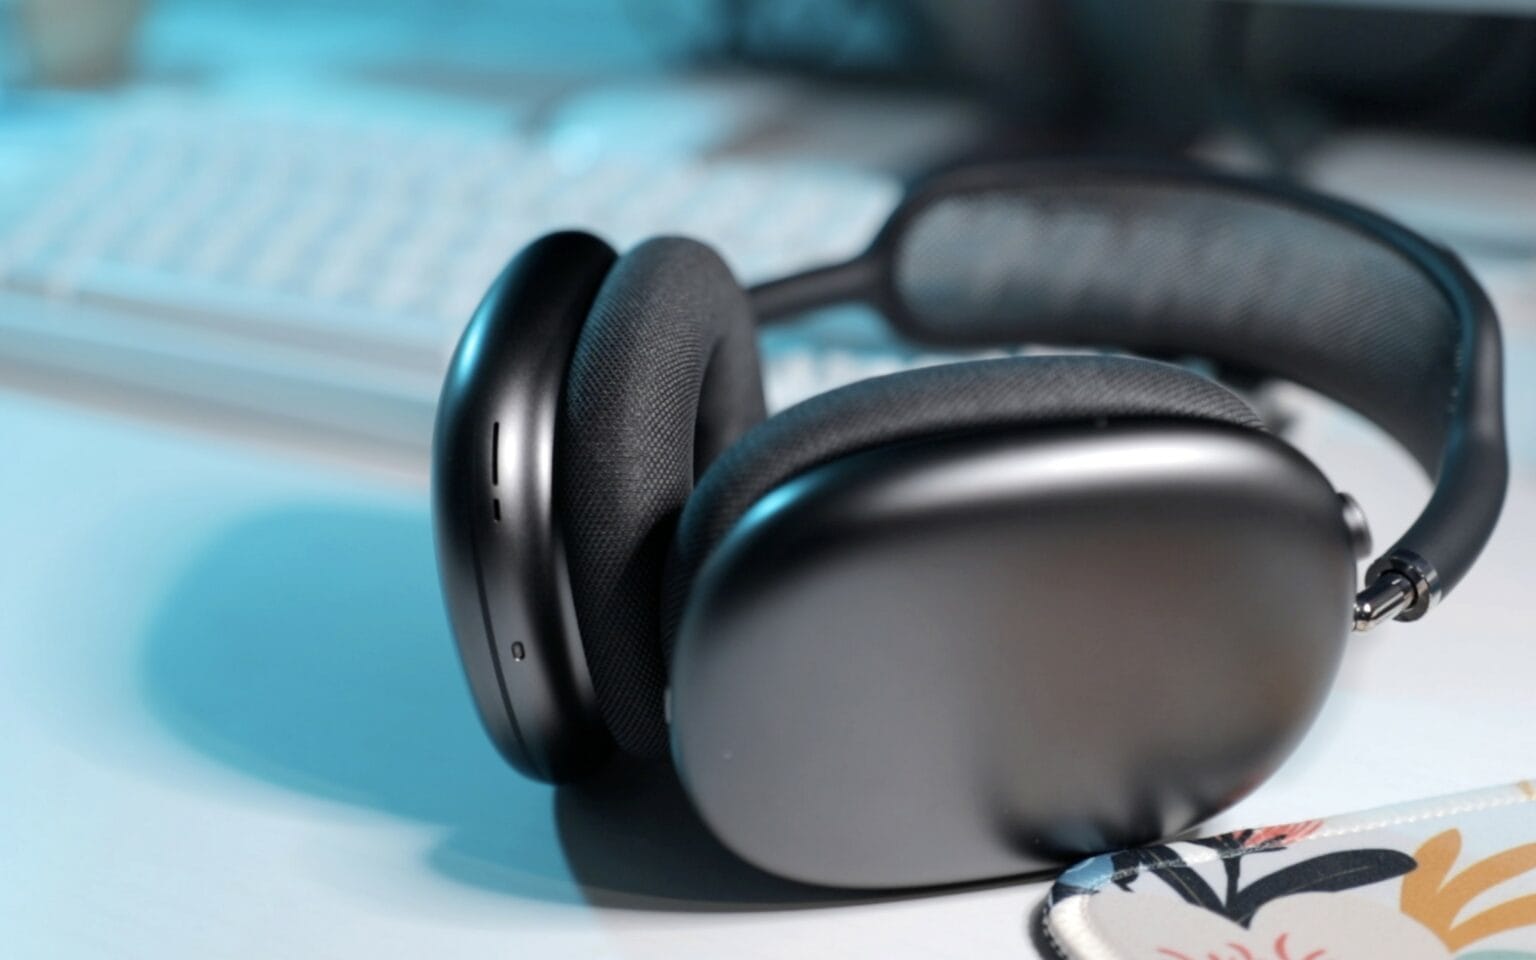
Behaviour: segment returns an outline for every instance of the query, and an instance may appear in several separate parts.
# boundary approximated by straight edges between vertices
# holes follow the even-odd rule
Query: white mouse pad
[[[1264,828],[1098,856],[1064,871],[1049,895],[1043,920],[1048,942],[1070,960],[1536,960],[1536,783],[1526,782],[1366,812]]]

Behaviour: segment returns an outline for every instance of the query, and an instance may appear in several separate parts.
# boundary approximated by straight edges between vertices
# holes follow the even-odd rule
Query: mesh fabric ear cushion
[[[1260,419],[1245,402],[1220,385],[1176,366],[1142,359],[1101,356],[1051,356],[980,361],[908,371],[864,381],[812,398],[765,421],[729,450],[703,475],[680,521],[668,568],[663,623],[664,645],[668,654],[695,576],[715,546],[752,505],[777,486],[799,474],[838,457],[892,443],[1014,425],[1042,425],[1136,418],[1186,418],[1263,429]]]
[[[557,495],[576,615],[601,715],[621,749],[643,756],[665,756],[667,743],[662,704],[666,673],[657,637],[663,569],[677,517],[694,486],[696,473],[765,415],[752,314],[745,294],[721,259],[703,244],[677,237],[647,241],[620,259],[605,279],[582,330],[568,371],[557,437]]]

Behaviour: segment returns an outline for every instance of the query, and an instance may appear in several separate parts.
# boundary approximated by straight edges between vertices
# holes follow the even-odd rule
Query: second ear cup
[[[679,237],[646,241],[621,258],[604,281],[583,328],[566,379],[556,447],[557,508],[561,514],[574,606],[600,711],[615,741],[629,753],[653,758],[667,755],[667,735],[662,703],[667,677],[658,638],[663,571],[676,520],[693,489],[696,475],[765,415],[754,323],[747,296],[718,255],[700,243]]]
[[[726,453],[702,478],[679,523],[675,548],[667,570],[663,625],[664,648],[668,650],[693,581],[712,549],[744,514],[767,493],[798,474],[842,456],[888,444],[1017,425],[1082,423],[1137,418],[1201,419],[1262,430],[1260,418],[1242,399],[1217,383],[1171,364],[1119,356],[1049,356],[1008,358],[929,367],[866,380],[810,398],[762,423]]]

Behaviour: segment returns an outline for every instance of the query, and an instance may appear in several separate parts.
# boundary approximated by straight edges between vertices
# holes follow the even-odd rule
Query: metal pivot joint
[[[1417,554],[1404,550],[1395,550],[1372,565],[1367,574],[1368,585],[1355,597],[1354,630],[1360,632],[1369,630],[1389,619],[1408,621],[1419,619],[1438,602],[1441,594],[1440,578],[1434,567]]]

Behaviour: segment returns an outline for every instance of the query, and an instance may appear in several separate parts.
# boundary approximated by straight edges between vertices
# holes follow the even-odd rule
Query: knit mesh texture
[[[620,259],[603,283],[578,340],[566,381],[557,439],[556,506],[561,517],[575,609],[599,708],[618,745],[632,753],[657,756],[666,752],[666,733],[660,710],[666,675],[657,639],[663,567],[677,517],[694,486],[695,473],[765,415],[752,315],[745,295],[717,254],[693,240],[665,238],[645,242]]]
[[[1433,474],[1442,452],[1460,373],[1459,325],[1448,298],[1416,263],[1348,222],[1320,215],[1277,197],[1176,178],[1022,167],[1018,182],[945,195],[919,211],[902,229],[892,252],[895,295],[909,331],[935,342],[986,344],[1021,342],[1101,344],[1162,355],[1193,353],[1310,386],[1363,413],[1404,443]]]

